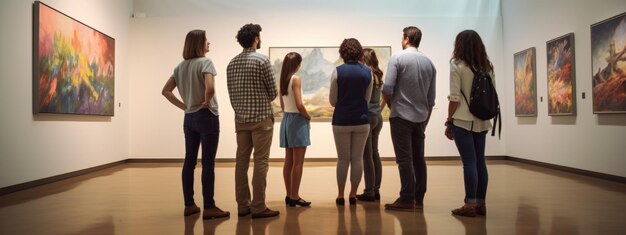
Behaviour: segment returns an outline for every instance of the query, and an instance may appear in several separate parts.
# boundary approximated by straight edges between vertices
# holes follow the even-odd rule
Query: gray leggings
[[[337,170],[336,169],[337,177],[337,182],[339,186],[345,186],[347,178],[348,168],[351,164],[350,179],[352,186],[356,186],[360,183],[363,170],[363,155],[364,149],[369,132],[370,124],[363,124],[365,125],[347,126],[337,126],[333,125],[333,133],[338,157]]]

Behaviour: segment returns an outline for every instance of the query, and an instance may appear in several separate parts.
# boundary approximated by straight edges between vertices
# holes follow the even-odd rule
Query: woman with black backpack
[[[462,160],[465,189],[465,205],[452,211],[453,215],[473,217],[477,215],[486,215],[485,199],[487,190],[488,174],[485,159],[485,153],[486,134],[492,126],[489,119],[485,120],[478,117],[483,115],[470,113],[470,105],[473,94],[472,87],[476,74],[488,74],[492,85],[495,84],[493,66],[486,53],[485,47],[478,33],[472,30],[466,30],[459,33],[456,38],[453,54],[450,63],[450,90],[448,112],[445,134],[448,139],[454,140]]]

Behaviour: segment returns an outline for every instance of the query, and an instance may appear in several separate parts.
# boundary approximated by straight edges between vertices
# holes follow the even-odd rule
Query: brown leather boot
[[[476,214],[482,216],[486,216],[486,208],[485,204],[479,204],[477,208],[476,209]]]
[[[203,219],[205,220],[212,219],[229,217],[230,213],[231,212],[221,210],[221,209],[216,206],[215,207],[206,209],[204,209],[203,215]]]
[[[400,201],[400,199],[398,199],[393,203],[391,203],[385,204],[385,209],[392,210],[407,211],[411,211],[411,212],[416,210],[414,203],[415,202],[408,203]]]
[[[190,206],[186,206],[184,210],[184,216],[189,216],[200,212],[200,208],[194,204],[195,205]]]
[[[264,211],[257,213],[252,213],[251,217],[254,219],[258,218],[262,218],[278,216],[279,215],[279,211],[275,211],[271,210],[268,208],[267,207]]]
[[[461,207],[453,210],[451,211],[453,215],[471,217],[476,217],[476,207],[478,206],[465,205]]]

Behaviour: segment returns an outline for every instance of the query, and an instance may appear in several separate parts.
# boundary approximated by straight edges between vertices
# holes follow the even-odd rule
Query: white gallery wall
[[[130,84],[130,158],[184,158],[184,140],[182,128],[183,112],[172,105],[160,94],[163,85],[182,58],[182,49],[186,33],[193,29],[206,29],[211,51],[206,55],[213,60],[217,69],[216,84],[216,94],[220,107],[221,134],[217,158],[234,158],[236,149],[234,114],[229,102],[226,81],[226,68],[229,61],[243,50],[234,38],[240,27],[247,23],[258,23],[264,28],[261,33],[262,47],[258,52],[268,55],[269,47],[290,47],[339,46],[344,38],[355,37],[365,46],[391,46],[393,51],[401,50],[402,29],[406,26],[415,25],[423,31],[423,39],[419,49],[432,59],[438,71],[436,105],[426,135],[426,156],[458,156],[455,144],[444,137],[444,123],[447,113],[447,97],[449,89],[449,62],[456,34],[465,29],[474,29],[482,35],[498,75],[503,74],[501,63],[502,40],[500,8],[500,0],[489,0],[403,1],[399,0],[385,1],[307,1],[301,0],[291,1],[165,0],[158,3],[148,0],[134,0],[135,18],[131,19]],[[311,133],[312,144],[307,150],[307,158],[335,158],[336,154],[330,122],[313,122]],[[394,157],[388,122],[384,122],[380,140],[380,153],[382,157]],[[487,155],[505,155],[504,139],[489,137]],[[270,158],[283,158],[284,150],[279,148],[278,139],[279,124],[277,121]],[[504,89],[504,83],[498,83],[498,89]]]
[[[133,3],[129,0],[92,0],[88,1],[54,0],[43,1],[48,5],[116,39],[115,82],[115,101],[122,106],[116,105],[114,117],[73,116],[69,115],[46,115],[34,116],[32,110],[32,23],[33,1],[15,0],[2,0],[0,4],[0,51],[2,55],[0,66],[0,104],[2,108],[0,126],[0,188],[127,159],[129,151],[129,114],[128,103],[129,65],[128,61],[129,41],[129,22]]]
[[[626,131],[626,114],[592,114],[592,82],[590,25],[622,13],[626,11],[626,0],[605,0],[597,1],[575,0],[554,0],[550,1],[532,0],[523,1],[513,0],[502,0],[504,52],[503,56],[505,87],[504,86],[505,100],[506,154],[510,156],[597,172],[626,177],[626,146],[624,138]],[[575,60],[577,116],[547,116],[547,69],[546,42],[568,33],[575,33]],[[543,98],[543,102],[538,102],[538,117],[514,117],[514,109],[513,54],[530,47],[536,47],[537,95]],[[586,93],[586,99],[582,98],[582,92]],[[616,45],[618,49],[625,45]]]

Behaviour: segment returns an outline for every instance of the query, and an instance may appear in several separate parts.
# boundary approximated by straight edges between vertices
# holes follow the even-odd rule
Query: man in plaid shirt
[[[277,96],[276,83],[268,57],[255,52],[261,45],[260,35],[261,27],[257,24],[246,24],[238,31],[237,40],[244,50],[230,61],[227,68],[227,83],[230,100],[235,113],[235,123],[237,143],[235,175],[236,185],[236,200],[238,204],[238,215],[242,217],[252,213],[252,218],[258,218],[278,216],[280,212],[268,209],[265,202],[266,177],[268,169],[269,154],[272,140],[274,119],[271,103]],[[254,166],[252,182],[252,201],[248,182],[248,176],[249,158],[254,148]]]

